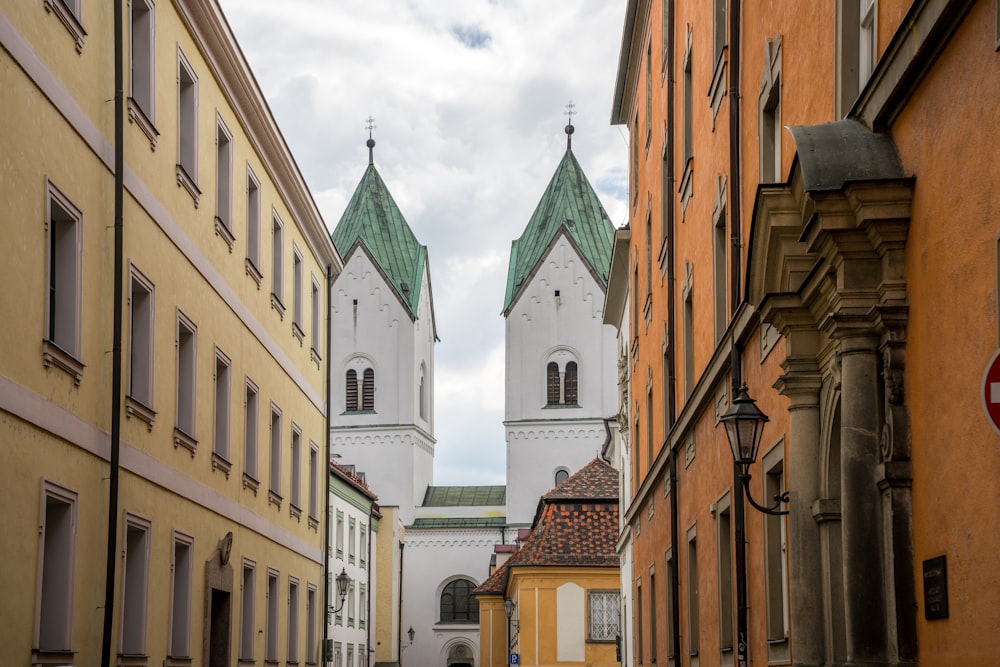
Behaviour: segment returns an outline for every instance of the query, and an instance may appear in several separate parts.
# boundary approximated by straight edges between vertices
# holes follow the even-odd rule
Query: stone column
[[[883,536],[881,526],[882,500],[876,481],[880,455],[879,402],[878,384],[880,380],[879,369],[878,338],[871,329],[858,322],[856,328],[849,323],[845,332],[842,319],[836,335],[841,345],[841,503],[842,510],[844,599],[847,665],[886,665],[886,635],[884,573],[881,555]]]

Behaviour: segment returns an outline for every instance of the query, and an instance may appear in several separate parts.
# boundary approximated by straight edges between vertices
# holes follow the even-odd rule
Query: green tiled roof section
[[[341,255],[346,256],[357,240],[361,241],[386,275],[400,298],[406,305],[413,316],[417,316],[424,266],[427,260],[427,250],[417,240],[373,164],[369,164],[365,173],[346,208],[332,235],[334,244]],[[402,289],[402,283],[407,283],[408,291]]]
[[[560,229],[564,227],[602,286],[606,289],[615,229],[572,151],[568,150],[550,181],[521,237],[512,243],[503,311],[507,312],[524,283],[536,266]]]
[[[443,518],[416,518],[411,528],[447,528],[470,527],[501,527],[506,525],[506,517],[465,518],[453,517],[447,517]]]
[[[427,507],[484,506],[506,505],[506,486],[499,486],[429,486],[426,491],[422,506]]]

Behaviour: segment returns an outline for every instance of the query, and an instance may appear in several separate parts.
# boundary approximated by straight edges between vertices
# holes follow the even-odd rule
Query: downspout
[[[680,598],[679,556],[678,499],[677,460],[678,453],[677,449],[672,449],[669,459],[670,499],[670,530],[673,564],[671,578],[669,583],[672,609],[674,613],[671,616],[672,626],[669,630],[672,634],[674,647],[673,664],[679,665],[681,653]]]
[[[123,84],[123,65],[124,47],[122,2],[116,1],[114,5],[113,21],[114,25],[114,100],[115,165],[114,182],[114,272],[112,368],[110,458],[105,595],[101,663],[101,667],[110,667],[110,661],[113,625],[117,542],[117,521],[119,494],[119,465],[122,393],[122,336],[124,261],[123,238],[124,105]]]
[[[372,545],[374,513],[374,499],[370,506],[368,532],[367,533],[368,538],[367,551],[367,584],[366,588],[367,592],[366,601],[366,644],[367,658],[371,656],[373,652],[371,640],[371,629],[372,625],[371,604],[375,592],[372,587],[372,573],[373,565],[371,556],[372,552],[371,543]],[[364,663],[367,666],[371,661],[366,659]]]
[[[667,352],[668,380],[668,399],[665,431],[669,432],[676,418],[676,397],[675,340],[676,324],[675,311],[676,307],[675,280],[674,224],[675,220],[674,195],[676,184],[674,167],[675,159],[675,143],[674,138],[676,122],[675,103],[676,80],[674,76],[675,60],[675,4],[673,0],[669,0],[667,22],[668,41],[667,52],[667,81],[666,156],[666,181],[668,197],[663,203],[664,211],[664,224],[666,228],[667,261],[666,265],[667,279],[667,327],[669,339]]]
[[[741,231],[741,192],[740,127],[741,101],[739,84],[741,64],[740,26],[741,6],[740,0],[731,0],[729,20],[729,64],[730,68],[729,109],[730,186],[729,201],[731,236],[731,318],[735,316],[741,302],[741,254],[742,250]],[[742,382],[738,350],[734,339],[732,346],[731,372],[734,396]]]
[[[326,273],[327,281],[326,336],[325,344],[327,359],[327,369],[325,381],[325,399],[326,413],[324,421],[326,431],[325,446],[325,463],[322,467],[323,471],[324,528],[323,569],[324,592],[323,597],[323,634],[322,653],[321,658],[325,665],[327,661],[326,648],[329,638],[328,616],[330,607],[330,573],[329,569],[330,539],[330,519],[329,478],[332,436],[330,420],[331,402],[331,386],[329,365],[332,360],[331,310],[330,297],[332,289],[332,265],[328,264]]]
[[[397,608],[397,657],[400,667],[402,664],[402,618],[403,596],[403,579],[404,569],[403,567],[405,542],[400,541],[399,546],[399,604]]]

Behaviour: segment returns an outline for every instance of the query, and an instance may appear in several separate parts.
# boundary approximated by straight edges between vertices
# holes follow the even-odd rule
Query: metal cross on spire
[[[376,128],[374,116],[370,115],[366,120],[366,128],[369,132],[369,138],[366,143],[369,150],[369,165],[373,164],[373,149],[375,145],[375,142],[372,136],[372,131]]]
[[[567,151],[571,150],[571,136],[574,131],[574,128],[572,124],[572,118],[575,113],[576,106],[571,99],[566,106],[566,110],[564,113],[568,118],[568,123],[565,128],[565,131],[567,135]]]

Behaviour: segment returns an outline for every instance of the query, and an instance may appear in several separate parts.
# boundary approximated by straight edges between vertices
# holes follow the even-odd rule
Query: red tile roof
[[[594,459],[589,464],[541,498],[532,531],[517,552],[473,592],[480,594],[503,595],[509,569],[521,566],[576,567],[619,567],[619,560],[615,547],[619,531],[618,498],[618,472],[601,459]]]

